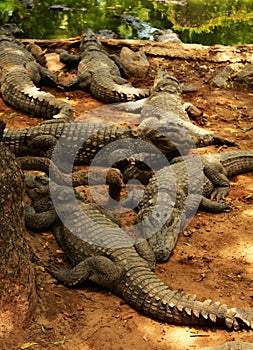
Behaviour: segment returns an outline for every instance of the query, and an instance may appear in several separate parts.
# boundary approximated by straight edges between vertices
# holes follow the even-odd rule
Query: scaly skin
[[[70,121],[73,119],[73,111],[71,105],[65,102],[55,98],[52,94],[40,90],[36,85],[40,82],[46,84],[57,85],[57,78],[49,71],[44,67],[37,63],[35,57],[7,30],[3,28],[0,28],[0,67],[1,94],[4,101],[14,108],[19,110],[32,116],[46,119],[59,118]]]
[[[217,153],[210,155],[197,157],[184,157],[185,161],[176,162],[156,172],[151,178],[147,186],[143,192],[137,189],[130,192],[128,198],[122,202],[122,206],[134,208],[138,211],[137,220],[140,224],[144,235],[149,241],[155,253],[157,261],[166,261],[169,257],[177,241],[179,233],[191,218],[195,214],[199,207],[203,210],[216,213],[229,210],[229,205],[224,201],[230,189],[230,184],[228,178],[245,172],[249,172],[253,171],[253,151],[233,151],[229,152]],[[127,178],[127,169],[124,173],[124,177]],[[131,169],[132,165],[130,167],[130,174],[134,173]],[[212,201],[215,197],[218,201]]]
[[[188,114],[201,115],[201,111],[189,103],[185,103],[182,97],[182,92],[184,88],[174,76],[168,74],[167,71],[160,69],[158,71],[149,97],[140,101],[124,103],[114,107],[131,112],[140,112],[140,125],[150,126],[157,125],[157,122],[168,124],[172,122],[176,122],[187,130],[196,134],[197,135],[208,136],[213,138],[213,144],[226,144],[230,146],[236,144],[233,142],[225,139],[209,131],[199,127],[191,122]]]
[[[49,175],[56,183],[74,187],[87,185],[91,186],[99,184],[105,185],[106,183],[109,187],[109,196],[115,200],[119,200],[120,193],[123,183],[121,172],[118,169],[110,168],[93,167],[92,169],[86,169],[75,171],[70,175],[61,173],[52,161],[47,158],[37,157],[19,157],[16,160],[21,169],[26,170],[37,170],[42,171]],[[51,227],[58,217],[51,203],[49,188],[49,178],[46,176],[34,176],[26,173],[25,178],[26,192],[33,201],[33,205],[31,206],[26,205],[26,227],[34,231],[43,231]],[[48,211],[47,215],[43,214],[46,209]]]
[[[60,187],[54,189],[56,196],[58,190],[58,213],[65,218],[71,227],[71,231],[62,224],[56,225],[54,230],[57,240],[71,262],[75,267],[70,270],[53,267],[48,268],[52,275],[56,277],[58,281],[69,286],[79,285],[88,280],[108,289],[119,296],[132,307],[151,317],[164,322],[186,325],[220,327],[237,330],[244,328],[253,328],[253,311],[249,309],[228,309],[225,305],[207,300],[203,302],[196,300],[194,295],[188,295],[178,291],[170,290],[168,286],[161,282],[151,270],[147,261],[138,254],[134,246],[136,242],[105,215],[92,205],[79,201],[78,209],[72,202],[68,189]]]
[[[130,82],[122,78],[118,67],[115,63],[103,49],[101,44],[95,34],[88,28],[84,31],[80,45],[80,51],[79,55],[68,55],[67,51],[59,50],[61,62],[72,65],[79,62],[77,77],[62,85],[68,88],[78,87],[82,89],[89,89],[92,95],[96,98],[106,103],[110,103],[134,100],[140,99],[149,96],[149,89],[134,88]]]
[[[158,123],[158,125],[151,128],[143,126],[135,128],[125,128],[114,124],[110,125],[106,125],[93,123],[80,123],[76,122],[70,123],[59,121],[47,121],[35,127],[16,130],[5,130],[3,138],[4,144],[17,156],[31,155],[51,157],[58,139],[61,137],[61,141],[58,145],[55,151],[59,157],[58,161],[67,162],[75,159],[75,164],[84,164],[89,165],[97,153],[101,151],[100,155],[101,163],[96,165],[107,165],[110,161],[110,166],[115,162],[122,158],[131,157],[137,154],[155,154],[164,155],[169,160],[179,155],[187,155],[190,149],[197,147],[204,147],[213,144],[214,140],[212,136],[208,135],[197,135],[187,131],[176,123],[167,125]],[[75,146],[82,140],[79,151]],[[125,140],[120,143],[114,141]],[[145,141],[141,144],[140,140]]]
[[[185,121],[189,122],[190,120],[188,115],[184,108],[184,102],[182,96],[182,91],[181,86],[179,82],[174,76],[170,75],[164,70],[158,70],[150,96],[146,100],[141,112],[141,122],[145,121],[148,118],[156,118],[159,120],[165,118],[164,122],[168,120],[165,119],[168,118],[172,115],[173,117],[177,118],[181,121]],[[162,112],[168,112],[168,117],[166,114],[163,116]]]

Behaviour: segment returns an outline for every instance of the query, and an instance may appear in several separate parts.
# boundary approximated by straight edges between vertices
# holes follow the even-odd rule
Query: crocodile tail
[[[168,286],[163,283],[148,269],[131,263],[131,266],[123,277],[122,297],[133,307],[147,315],[155,319],[166,322],[176,324],[196,326],[211,326],[221,328],[226,328],[230,330],[249,329],[253,329],[253,309],[239,309],[233,308],[229,309],[226,305],[222,305],[218,302],[213,302],[209,299],[202,302],[195,299],[197,295],[187,295],[180,291],[176,291],[170,290]]]
[[[4,101],[13,107],[26,113],[34,117],[49,119],[54,117],[64,119],[68,121],[73,119],[73,110],[72,106],[65,102],[55,98],[52,94],[42,91],[30,82],[30,81],[26,83],[27,79],[27,75],[22,68],[17,72],[17,68],[13,74],[11,70],[4,75],[4,79],[1,85],[1,93]],[[17,80],[17,73],[19,74],[20,78],[20,86]]]
[[[225,169],[228,177],[232,177],[240,174],[253,171],[253,151],[241,150],[240,151],[236,151],[222,152],[215,155],[209,155],[208,154],[207,159],[212,159],[220,161],[222,165]]]
[[[150,93],[150,89],[141,88],[137,88],[133,87],[130,83],[121,85],[116,83],[112,83],[114,84],[108,88],[108,84],[97,84],[97,82],[92,82],[90,86],[91,94],[92,92],[93,96],[99,100],[103,101],[105,103],[113,103],[122,102],[133,101],[148,97]]]

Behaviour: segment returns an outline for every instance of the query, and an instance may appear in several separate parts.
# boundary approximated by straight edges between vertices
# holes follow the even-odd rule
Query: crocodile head
[[[21,29],[14,23],[5,23],[7,24],[3,24],[0,28],[0,35],[2,36],[13,37],[11,38],[17,37],[21,37],[23,34],[24,33],[22,29]]]
[[[153,124],[152,127],[139,127],[137,128],[142,139],[151,143],[161,152],[166,155],[167,159],[172,159],[176,156],[183,155],[187,155],[190,149],[195,147],[190,133],[184,128],[176,121],[175,122],[163,123],[158,121],[157,124]]]
[[[90,28],[86,28],[82,36],[81,42],[79,48],[81,52],[85,51],[100,50],[101,50],[102,46],[102,45],[95,34]]]
[[[152,90],[153,94],[155,92],[162,92],[177,93],[181,93],[181,87],[179,81],[174,76],[169,74],[166,70],[162,69],[159,69],[157,73],[155,78],[154,83]]]
[[[149,240],[151,247],[154,252],[156,259],[157,263],[163,263],[167,261],[172,253],[177,242],[178,236],[184,225],[185,221],[184,213],[179,210],[174,208],[172,213],[166,223],[166,224],[161,227],[157,231]]]
[[[27,173],[26,175],[25,173],[25,184],[26,192],[28,195],[32,200],[36,200],[49,196],[49,179],[47,176],[43,175],[34,175],[36,176]]]

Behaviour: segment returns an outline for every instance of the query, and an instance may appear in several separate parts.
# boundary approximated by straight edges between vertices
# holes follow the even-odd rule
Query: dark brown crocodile
[[[54,225],[53,231],[59,244],[74,267],[70,269],[64,269],[57,267],[49,266],[48,271],[60,282],[72,287],[80,285],[88,280],[108,289],[119,296],[132,307],[151,317],[164,322],[186,325],[218,327],[224,327],[230,330],[253,329],[253,310],[247,309],[226,308],[227,306],[210,300],[198,301],[195,295],[188,295],[180,291],[172,290],[155,276],[151,270],[149,262],[142,257],[136,246],[136,240],[128,235],[114,222],[106,215],[100,211],[97,206],[78,199],[73,191],[68,187],[54,185],[51,189],[51,194],[54,198],[54,205],[62,222]]]
[[[253,171],[253,151],[231,151],[196,157],[185,157],[183,161],[176,162],[157,171],[150,179],[144,191],[141,189],[136,189],[129,193],[127,198],[121,202],[122,206],[133,208],[138,212],[137,222],[141,229],[143,237],[149,241],[155,253],[157,261],[166,261],[169,257],[177,241],[179,233],[182,230],[199,208],[214,213],[225,211],[230,209],[229,205],[224,201],[229,192],[230,186],[229,178],[242,173]],[[130,168],[134,166],[135,165],[131,163]],[[134,172],[130,169],[130,175]],[[125,178],[129,178],[125,172]],[[143,170],[139,170],[140,175]]]
[[[17,40],[11,32],[12,27],[0,27],[0,74],[1,94],[4,101],[14,108],[26,113],[32,116],[46,119],[59,118],[70,121],[73,119],[73,110],[71,105],[59,99],[47,92],[41,90],[36,86],[40,83],[46,85],[57,85],[57,78],[46,68],[40,65],[32,54],[25,47],[19,40]],[[30,48],[32,52],[36,51],[33,45]]]
[[[60,55],[61,62],[72,65],[78,65],[78,72],[76,77],[67,82],[62,83],[65,88],[73,88],[78,87],[82,89],[88,89],[94,97],[106,103],[110,103],[127,101],[140,99],[149,96],[149,89],[134,88],[131,83],[120,75],[120,71],[114,60],[112,60],[106,52],[102,49],[102,45],[94,33],[88,27],[83,34],[79,49],[80,53],[76,55],[69,55],[66,51],[62,50],[57,51]]]

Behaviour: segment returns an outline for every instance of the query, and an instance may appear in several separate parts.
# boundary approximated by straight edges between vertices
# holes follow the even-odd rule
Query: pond
[[[59,0],[59,2],[55,0],[22,0],[30,4],[31,8],[27,8],[18,0],[0,0],[0,24],[8,22],[16,22],[24,31],[24,37],[31,38],[45,39],[74,37],[82,34],[84,28],[88,26],[95,32],[104,29],[109,29],[116,33],[118,38],[126,38],[153,39],[152,32],[154,28],[165,29],[171,29],[178,34],[181,40],[186,43],[200,43],[204,45],[221,44],[225,45],[246,44],[253,43],[252,27],[253,17],[253,0],[187,0],[183,1],[165,0],[158,0],[154,1],[148,0],[100,0]],[[123,19],[123,14],[131,15],[139,19],[142,23],[141,30],[128,24]]]

